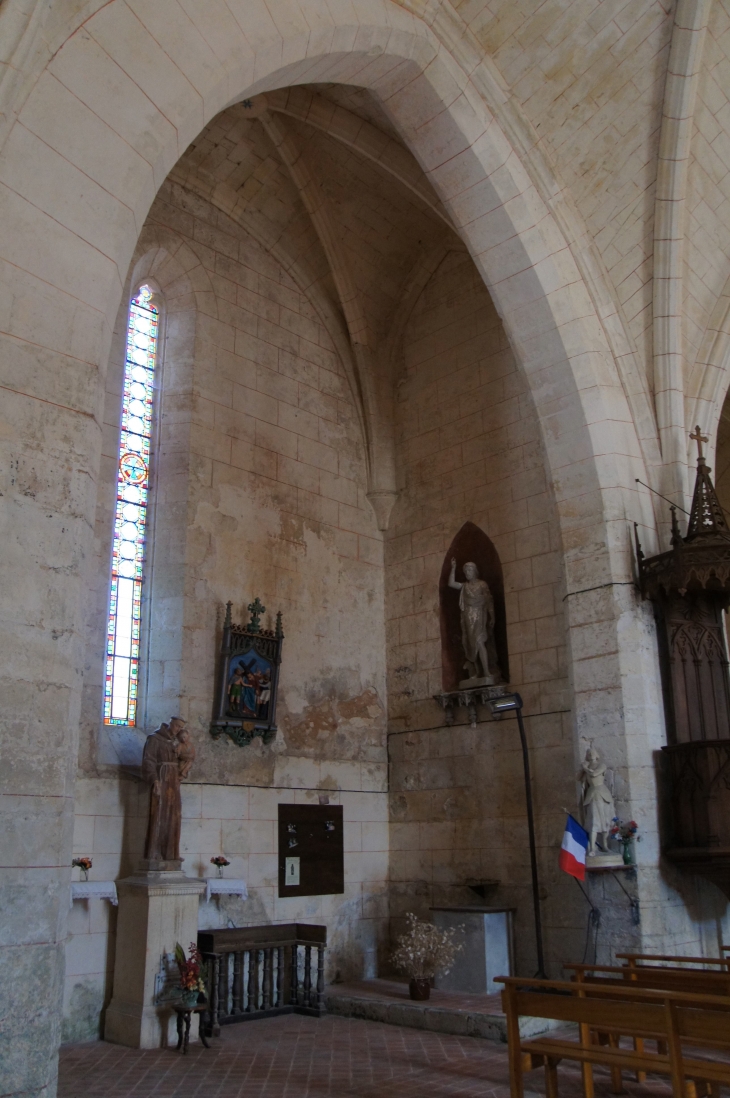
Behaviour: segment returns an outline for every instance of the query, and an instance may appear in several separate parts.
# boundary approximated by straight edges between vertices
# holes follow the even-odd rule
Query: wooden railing
[[[205,962],[209,1004],[206,1026],[207,1031],[217,1036],[222,1025],[287,1013],[300,1013],[318,1016],[324,1012],[324,960],[326,945],[326,926],[291,923],[285,924],[204,931],[198,933],[198,945]]]

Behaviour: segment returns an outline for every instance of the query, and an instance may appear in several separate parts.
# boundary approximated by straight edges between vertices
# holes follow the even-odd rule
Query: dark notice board
[[[344,893],[343,816],[342,806],[334,806],[278,804],[279,897]],[[286,883],[288,858],[299,858],[299,863],[292,868],[298,870],[299,884]],[[290,863],[290,881],[292,867]]]

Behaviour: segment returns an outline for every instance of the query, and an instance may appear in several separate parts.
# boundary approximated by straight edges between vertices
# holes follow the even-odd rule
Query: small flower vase
[[[222,878],[223,876],[223,866],[220,865],[216,866],[218,874],[218,878]]]
[[[631,846],[632,842],[631,838],[626,840],[622,841],[621,846],[624,865],[634,865]]]
[[[81,870],[82,878],[81,876],[82,881],[87,882],[88,882],[88,878],[89,870],[85,869],[82,868]]]
[[[429,1000],[431,987],[429,978],[411,978],[409,984],[409,993],[411,1000],[420,1001]]]
[[[181,1000],[185,1006],[192,1007],[196,1006],[198,1002],[199,990],[189,990],[183,989],[181,992]]]

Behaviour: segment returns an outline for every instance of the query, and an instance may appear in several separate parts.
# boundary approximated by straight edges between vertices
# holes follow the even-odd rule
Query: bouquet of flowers
[[[72,867],[78,867],[83,874],[84,880],[88,880],[88,873],[92,866],[92,859],[87,856],[80,856],[82,857],[72,859]]]
[[[618,817],[614,817],[612,821],[612,826],[609,832],[609,837],[614,839],[619,843],[625,865],[632,865],[631,846],[631,840],[640,841],[641,837],[637,834],[638,830],[638,825],[635,820],[631,820],[627,823],[622,822]]]
[[[230,865],[230,861],[222,855],[218,855],[210,859],[211,863],[217,867],[219,877],[222,877],[222,872],[224,867]]]
[[[181,990],[185,993],[194,993],[197,999],[197,993],[205,991],[205,985],[201,975],[202,956],[196,944],[190,943],[188,959],[180,943],[176,943],[174,953],[179,972]]]
[[[453,964],[457,953],[462,949],[463,945],[454,941],[455,929],[443,930],[428,922],[421,922],[414,913],[410,912],[406,915],[408,922],[408,931],[398,939],[398,945],[391,958],[395,967],[405,973],[413,985],[426,984],[439,972],[447,973]],[[414,995],[414,989],[412,985],[411,992],[412,997],[429,997],[425,994]]]

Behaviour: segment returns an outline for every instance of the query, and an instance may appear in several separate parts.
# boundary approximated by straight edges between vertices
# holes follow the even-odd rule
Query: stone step
[[[428,1001],[413,1001],[409,998],[407,985],[392,981],[373,979],[351,984],[329,985],[324,996],[328,1013],[462,1036],[470,1036],[507,1043],[506,1017],[501,1011],[500,997],[462,994],[433,990]],[[558,1027],[559,1023],[537,1018],[524,1017],[519,1020],[521,1037],[531,1037]]]

